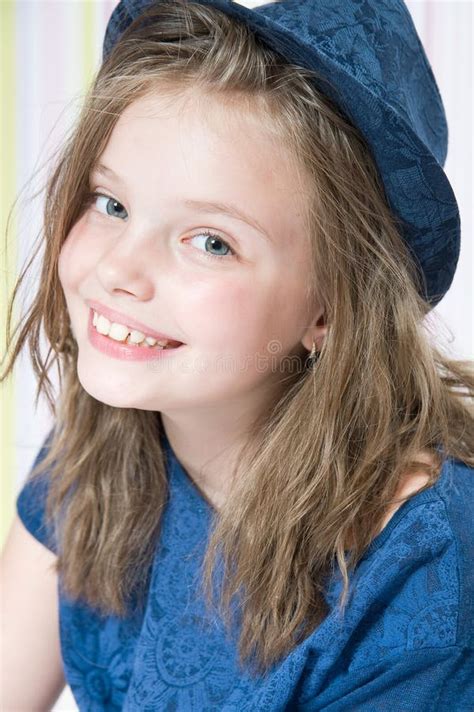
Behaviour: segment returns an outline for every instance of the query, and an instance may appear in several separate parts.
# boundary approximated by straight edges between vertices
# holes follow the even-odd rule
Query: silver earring
[[[313,338],[312,348],[310,353],[307,358],[307,363],[309,367],[313,366],[316,361],[317,361],[317,357],[319,353],[316,349],[316,344]]]

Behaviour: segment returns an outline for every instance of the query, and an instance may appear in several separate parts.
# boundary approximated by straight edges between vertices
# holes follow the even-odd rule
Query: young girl
[[[459,253],[459,212],[443,168],[447,144],[445,116],[436,84],[408,11],[400,0],[288,0],[251,9],[228,2],[147,2],[122,0],[113,12],[106,31],[103,62],[78,121],[50,179],[45,201],[45,248],[41,285],[17,338],[4,379],[28,340],[39,383],[54,412],[54,425],[17,500],[18,511],[3,553],[5,634],[3,709],[50,709],[67,682],[81,710],[176,711],[466,711],[473,705],[473,562],[474,375],[470,364],[450,359],[428,339],[422,320],[450,288]],[[39,347],[43,326],[62,379],[56,402]]]

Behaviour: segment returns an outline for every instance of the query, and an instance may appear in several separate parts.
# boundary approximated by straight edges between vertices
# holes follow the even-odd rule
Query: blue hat
[[[316,71],[320,78],[313,83],[324,94],[332,99],[364,136],[378,167],[390,207],[400,222],[399,228],[420,271],[423,297],[432,308],[437,305],[451,285],[459,257],[460,245],[460,214],[453,190],[443,168],[446,159],[448,135],[446,117],[441,97],[431,68],[407,7],[402,0],[285,0],[267,3],[251,9],[230,0],[194,0],[200,4],[212,6],[243,22],[270,47],[292,63]],[[146,8],[161,0],[120,0],[109,19],[103,44],[103,61],[107,58],[122,33]]]

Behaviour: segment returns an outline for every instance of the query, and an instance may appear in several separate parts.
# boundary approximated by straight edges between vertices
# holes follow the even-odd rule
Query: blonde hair
[[[158,92],[181,95],[194,89],[246,110],[285,143],[308,180],[308,238],[312,250],[307,299],[323,305],[329,329],[313,369],[300,368],[284,381],[283,395],[256,419],[232,476],[231,493],[215,517],[203,565],[203,584],[208,606],[213,603],[211,577],[218,553],[222,556],[223,585],[217,604],[227,627],[232,623],[230,604],[242,589],[239,657],[242,667],[255,656],[255,672],[264,672],[309,635],[328,614],[324,583],[337,567],[344,582],[338,608],[343,612],[349,596],[349,575],[376,534],[405,474],[424,471],[433,485],[448,454],[474,466],[473,408],[474,374],[469,363],[448,358],[427,336],[422,321],[431,308],[421,297],[421,281],[388,204],[375,163],[361,134],[312,83],[313,73],[290,64],[266,47],[243,25],[216,9],[192,3],[173,2],[152,4],[144,16],[152,22],[134,21],[100,68],[69,140],[65,144],[47,184],[44,214],[44,252],[40,285],[28,313],[24,315],[3,379],[7,377],[27,340],[38,383],[37,398],[43,391],[56,418],[46,456],[30,477],[49,469],[51,481],[46,516],[57,525],[60,544],[56,564],[65,592],[107,614],[126,615],[129,606],[143,606],[167,495],[167,477],[161,441],[162,425],[159,412],[114,408],[92,398],[82,387],[77,377],[77,348],[58,275],[58,256],[67,235],[84,210],[90,172],[124,109],[137,99]],[[47,371],[56,362],[60,379],[60,395],[55,404]],[[6,344],[11,345],[10,325],[13,303],[29,264],[17,281],[9,307]],[[39,351],[42,327],[51,347],[45,360]],[[435,458],[435,468],[417,458],[423,449]]]

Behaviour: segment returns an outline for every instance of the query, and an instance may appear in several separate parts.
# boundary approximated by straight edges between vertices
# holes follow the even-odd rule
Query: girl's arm
[[[59,638],[57,575],[52,567],[56,555],[48,549],[30,534],[16,514],[7,537],[0,561],[1,587],[1,612],[2,640],[1,644],[0,709],[18,712],[38,712],[51,710],[65,686]]]

